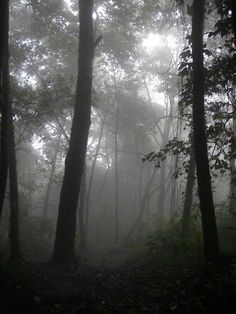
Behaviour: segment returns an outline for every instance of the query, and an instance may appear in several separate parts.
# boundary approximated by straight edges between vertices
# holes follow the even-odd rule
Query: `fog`
[[[148,257],[147,268],[156,264],[158,271],[176,265],[185,269],[194,271],[207,262],[213,262],[207,253],[207,229],[214,234],[210,220],[204,220],[204,209],[210,213],[210,206],[202,203],[208,198],[209,192],[201,199],[201,183],[207,182],[207,174],[201,159],[205,151],[197,144],[194,111],[195,98],[194,85],[194,71],[192,23],[192,7],[190,2],[160,1],[110,1],[95,0],[93,7],[93,38],[91,111],[86,153],[83,169],[79,178],[75,234],[73,248],[77,262],[88,267],[121,267],[125,263],[134,265]],[[26,262],[34,264],[50,262],[55,248],[56,231],[62,224],[59,211],[63,196],[63,186],[66,176],[65,164],[69,164],[69,156],[73,130],[72,123],[79,97],[84,92],[78,92],[78,49],[83,28],[80,28],[78,1],[71,0],[43,1],[12,0],[9,4],[9,92],[14,128],[19,204],[18,226],[21,256]],[[212,218],[216,217],[216,227],[221,255],[235,256],[235,143],[235,63],[234,22],[224,29],[220,23],[232,15],[231,8],[223,13],[210,1],[206,5],[203,53],[205,77],[205,126],[210,176],[214,207]],[[12,255],[11,237],[12,229],[11,172],[10,167],[0,224],[0,250],[4,262]],[[69,197],[73,194],[68,186],[68,206],[64,215],[64,221],[71,211]],[[1,106],[1,139],[3,143],[4,112]],[[69,236],[64,236],[65,246],[70,243]],[[79,165],[82,156],[82,150],[76,157]],[[71,168],[67,173],[80,172],[77,168]],[[205,171],[206,179],[201,179],[201,170]],[[129,313],[126,308],[116,313]],[[4,157],[4,148],[2,144],[0,154]],[[68,223],[66,229],[73,229],[73,225]],[[153,307],[149,313],[158,313]],[[90,313],[87,308],[80,313]],[[85,123],[79,117],[77,123]],[[136,307],[137,313],[144,313]],[[83,67],[89,67],[85,61]]]

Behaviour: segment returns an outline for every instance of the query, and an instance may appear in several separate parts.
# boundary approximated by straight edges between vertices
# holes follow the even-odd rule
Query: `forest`
[[[0,313],[36,314],[41,313],[129,313],[176,314],[236,313],[236,0],[0,0]]]

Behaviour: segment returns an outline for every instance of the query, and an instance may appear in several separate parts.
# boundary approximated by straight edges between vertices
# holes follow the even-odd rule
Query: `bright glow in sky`
[[[151,52],[153,49],[158,47],[159,46],[165,46],[171,49],[174,49],[176,46],[176,39],[171,35],[166,35],[164,36],[157,33],[149,33],[146,38],[143,39],[142,46],[149,52]]]
[[[72,1],[70,0],[64,0],[64,1],[69,9],[71,9],[72,5]]]
[[[92,16],[93,20],[96,20],[97,16],[96,12],[93,12]]]
[[[79,13],[78,12],[72,9],[73,5],[73,2],[70,0],[64,0],[65,3],[69,11],[75,16]]]
[[[142,45],[146,50],[150,52],[151,51],[158,46],[163,44],[162,41],[162,39],[160,35],[159,34],[149,33],[147,37],[143,40]]]
[[[33,149],[34,149],[41,152],[43,147],[44,143],[42,143],[41,138],[35,135],[34,135],[32,143]]]

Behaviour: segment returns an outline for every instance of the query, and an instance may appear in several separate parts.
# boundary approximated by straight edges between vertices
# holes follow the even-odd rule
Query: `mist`
[[[236,218],[235,141],[235,41],[236,35],[235,6],[221,1],[175,1],[57,0],[43,1],[4,1],[0,6],[0,111],[1,144],[0,157],[0,288],[4,297],[0,304],[3,313],[235,313],[235,262]]]

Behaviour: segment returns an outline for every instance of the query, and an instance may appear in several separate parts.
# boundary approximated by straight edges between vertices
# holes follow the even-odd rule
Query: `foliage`
[[[221,253],[227,256],[235,256],[236,254],[235,244],[236,238],[236,218],[234,214],[230,212],[228,206],[228,202],[222,202],[222,203],[216,205],[216,214],[218,229],[219,237],[220,241]]]
[[[142,161],[148,161],[153,162],[155,163],[155,167],[161,167],[161,163],[166,160],[168,156],[180,156],[180,155],[184,158],[188,157],[190,154],[191,145],[189,141],[188,142],[186,141],[180,140],[176,137],[170,140],[169,140],[167,144],[156,153],[157,152],[151,152],[144,157]],[[189,167],[189,162],[184,159],[182,163],[183,168],[187,174]],[[175,177],[179,177],[178,176],[183,173],[175,173]]]
[[[52,248],[53,240],[53,235],[55,231],[55,222],[49,219],[45,220],[40,217],[34,216],[27,216],[21,219],[21,229],[20,238],[22,249],[26,258],[31,261],[35,262],[46,261],[50,258]]]
[[[147,245],[150,249],[151,254],[152,254],[156,261],[161,267],[162,265],[175,267],[176,266],[186,268],[191,267],[195,268],[200,266],[202,262],[202,244],[201,229],[197,217],[192,217],[190,223],[190,228],[191,232],[188,238],[184,239],[182,234],[181,223],[180,219],[173,219],[168,223],[167,223],[161,231],[160,227],[155,231],[148,236]]]
[[[229,4],[224,1],[223,6],[220,0],[218,10],[221,17],[215,24],[215,30],[208,33],[207,37],[208,41],[204,46],[206,91],[205,106],[207,122],[206,135],[207,133],[208,142],[210,165],[210,169],[213,175],[228,173],[230,166],[229,164],[230,150],[233,135],[232,130],[232,122],[234,111],[234,92],[236,55],[235,48],[233,44],[232,27],[229,16]],[[180,54],[180,62],[178,70],[178,75],[181,82],[181,87],[179,103],[179,110],[184,121],[186,121],[185,128],[191,129],[192,114],[191,110],[192,100],[192,49],[191,36],[186,36],[187,44],[182,50]],[[165,160],[168,155],[178,155],[180,154],[186,158],[190,153],[191,142],[188,135],[187,140],[180,140],[176,138],[171,139],[162,149],[157,152],[151,152],[144,157],[144,160],[154,161],[156,166],[160,167],[160,162]],[[184,161],[183,165],[185,169],[188,161]],[[212,38],[221,43],[212,42]]]

